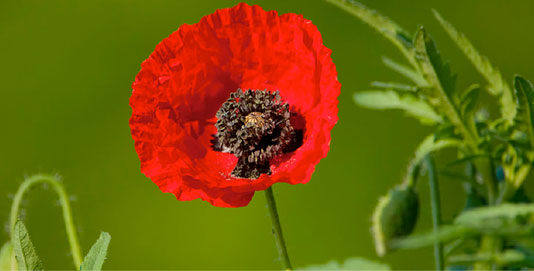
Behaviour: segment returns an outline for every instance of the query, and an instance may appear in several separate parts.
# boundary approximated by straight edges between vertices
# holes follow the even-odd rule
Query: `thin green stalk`
[[[495,174],[495,169],[493,163],[489,157],[488,159],[484,159],[480,162],[475,164],[477,168],[482,175],[483,179],[487,186],[488,192],[488,205],[492,206],[497,204],[497,182]],[[498,237],[490,235],[486,235],[482,237],[480,248],[477,254],[484,255],[494,255],[500,252],[501,242]],[[476,270],[497,270],[498,266],[489,262],[482,261],[475,263],[474,268]]]
[[[292,270],[289,257],[287,251],[280,222],[273,191],[272,186],[265,190],[265,194],[272,222],[272,228],[275,238],[280,257],[282,261],[283,267],[286,270]]]
[[[425,158],[425,161],[428,172],[428,176],[430,189],[431,203],[432,216],[433,228],[434,232],[437,233],[441,224],[441,209],[439,187],[438,178],[435,170],[435,166],[434,162],[428,154]],[[436,240],[434,243],[434,254],[436,270],[444,270],[444,262],[443,245],[440,241]]]
[[[20,186],[14,197],[14,199],[10,214],[10,227],[11,239],[13,240],[15,225],[16,222],[19,217],[21,203],[27,191],[32,187],[38,184],[43,183],[49,184],[57,194],[59,197],[60,204],[62,208],[62,213],[73,260],[76,269],[80,268],[82,260],[82,255],[74,224],[69,200],[66,192],[62,184],[53,176],[42,174],[38,174],[26,179]]]
[[[495,205],[497,202],[497,195],[498,197],[497,188],[497,182],[495,174],[495,169],[490,157],[487,158],[475,159],[474,164],[477,169],[480,173],[484,184],[486,185],[488,194],[488,205]]]

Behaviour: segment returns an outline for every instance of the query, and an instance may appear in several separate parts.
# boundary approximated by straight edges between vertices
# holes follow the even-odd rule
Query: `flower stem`
[[[276,242],[280,257],[282,261],[283,267],[286,270],[292,270],[289,257],[287,251],[280,222],[272,187],[272,186],[265,190],[265,194],[272,222],[272,231],[275,237]]]
[[[62,184],[54,177],[49,175],[39,174],[26,179],[20,186],[14,197],[14,199],[10,214],[10,228],[11,240],[14,240],[14,234],[15,224],[19,217],[21,203],[26,192],[32,187],[40,183],[50,184],[54,191],[58,194],[66,229],[68,239],[74,264],[76,269],[80,268],[82,260],[82,255],[74,224],[69,200],[66,192]]]
[[[425,158],[425,161],[428,172],[429,184],[430,188],[431,204],[432,215],[433,229],[436,234],[441,224],[441,209],[439,187],[438,179],[436,174],[434,162],[431,157],[427,155]],[[435,264],[436,270],[444,270],[444,262],[443,245],[440,241],[436,240],[434,243],[434,250]]]

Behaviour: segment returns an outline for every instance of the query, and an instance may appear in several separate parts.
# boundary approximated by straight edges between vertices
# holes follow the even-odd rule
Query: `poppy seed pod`
[[[372,217],[372,231],[375,242],[376,253],[380,256],[384,256],[389,250],[389,243],[392,239],[405,236],[411,233],[415,227],[418,216],[419,208],[419,199],[412,187],[401,185],[390,190],[386,196],[381,197]]]

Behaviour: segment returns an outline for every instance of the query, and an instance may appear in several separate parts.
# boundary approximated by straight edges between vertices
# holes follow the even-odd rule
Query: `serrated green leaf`
[[[437,11],[433,10],[435,16],[445,30],[476,68],[489,83],[488,89],[491,94],[496,95],[500,95],[501,111],[504,118],[511,123],[513,121],[516,114],[516,107],[514,94],[506,83],[498,69],[494,68],[486,57],[480,55],[468,39],[461,33],[456,30],[449,22],[442,18]]]
[[[480,86],[476,84],[473,84],[465,90],[461,98],[460,105],[460,107],[462,115],[469,119],[473,119],[472,114],[474,107],[475,109],[476,102],[480,92]]]
[[[420,27],[416,34],[414,41],[416,52],[416,58],[421,68],[426,81],[430,83],[434,87],[439,86],[440,90],[441,91],[448,96],[450,96],[454,93],[456,81],[456,75],[453,74],[450,68],[449,64],[443,62],[433,39],[428,35],[423,27]]]
[[[518,75],[516,75],[514,79],[514,87],[517,98],[518,104],[518,113],[516,117],[517,126],[519,130],[526,132],[528,138],[530,143],[531,147],[534,147],[534,88],[531,82]]]
[[[354,94],[354,101],[361,106],[373,109],[399,109],[404,110],[407,114],[417,118],[424,124],[428,124],[430,125],[441,122],[442,118],[434,112],[432,108],[427,103],[410,93],[400,93],[390,90],[386,91],[368,91],[358,92]]]
[[[342,9],[366,23],[372,27],[395,45],[412,64],[416,64],[413,61],[413,56],[411,40],[411,35],[390,19],[369,8],[358,2],[351,0],[325,0],[328,2]]]
[[[449,120],[456,127],[460,133],[472,146],[477,144],[477,139],[464,122],[461,116],[458,108],[453,99],[454,87],[456,78],[451,72],[449,66],[443,63],[433,40],[426,33],[422,26],[416,34],[414,44],[415,46],[416,58],[420,66],[420,69],[429,84],[429,88],[423,88],[420,93],[425,96],[431,105],[440,113],[444,114]]]
[[[111,238],[108,232],[102,232],[99,238],[92,247],[89,252],[85,257],[83,262],[79,270],[101,270],[107,255],[107,251]]]
[[[383,56],[382,60],[385,66],[393,70],[406,77],[412,81],[418,86],[423,87],[427,85],[427,84],[424,78],[416,71],[409,67],[399,63],[387,57]]]
[[[516,75],[514,79],[514,88],[517,99],[517,112],[514,125],[514,133],[511,135],[514,140],[509,141],[502,155],[502,166],[505,173],[505,178],[507,185],[515,189],[506,189],[500,196],[500,200],[506,200],[514,190],[521,186],[528,174],[531,168],[529,161],[534,160],[534,88],[531,82],[520,76]],[[524,142],[522,146],[520,141]]]
[[[297,270],[321,270],[319,271],[328,270],[391,270],[391,268],[386,264],[373,261],[364,258],[356,257],[352,257],[354,258],[349,258],[344,261],[344,263],[341,263],[335,260],[332,260],[324,264],[316,265],[311,265],[306,267],[300,268],[295,269]]]
[[[11,262],[13,255],[13,248],[10,242],[8,242],[4,244],[0,250],[0,270],[11,270]]]
[[[13,248],[17,262],[17,264],[20,270],[43,270],[43,266],[35,251],[35,249],[32,243],[29,235],[26,228],[22,222],[18,220],[15,225],[14,236],[12,236],[13,240]]]

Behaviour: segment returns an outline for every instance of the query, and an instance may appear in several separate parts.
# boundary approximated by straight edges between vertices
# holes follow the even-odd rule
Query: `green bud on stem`
[[[393,239],[405,236],[411,233],[415,226],[418,217],[419,207],[419,200],[417,195],[412,187],[400,185],[390,190],[388,194],[380,198],[377,206],[373,214],[372,221],[372,231],[375,242],[376,253],[380,256],[384,256],[390,250],[389,246],[389,242]]]

